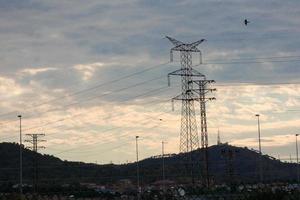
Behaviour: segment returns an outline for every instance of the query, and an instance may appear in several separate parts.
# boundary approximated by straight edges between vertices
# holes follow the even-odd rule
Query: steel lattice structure
[[[228,146],[225,146],[225,148],[221,150],[221,154],[225,159],[226,164],[227,168],[227,180],[231,187],[232,187],[235,182],[236,175],[234,168],[234,160],[236,156],[236,155],[239,151],[236,149],[232,149]]]
[[[215,100],[215,97],[207,97],[206,94],[210,92],[216,91],[216,89],[214,88],[212,89],[208,86],[212,83],[216,83],[215,82],[214,80],[206,80],[206,79],[205,75],[202,80],[196,80],[192,81],[198,86],[194,91],[199,95],[199,99],[198,99],[200,106],[200,111],[201,131],[201,147],[203,148],[207,148],[208,146],[208,136],[207,125],[206,106],[206,102],[208,101]]]
[[[39,146],[38,143],[40,142],[44,142],[47,140],[42,140],[37,138],[42,137],[46,135],[44,134],[26,134],[30,139],[24,141],[32,144],[32,146],[27,147],[36,153],[34,157],[33,164],[33,169],[34,169],[33,173],[34,177],[33,178],[34,192],[35,196],[37,192],[37,188],[38,172],[38,164],[37,155],[38,149],[42,149],[46,147],[42,146]]]
[[[41,142],[45,142],[45,140],[41,140],[37,138],[45,136],[45,134],[27,134],[25,135],[31,138],[24,141],[32,144],[32,146],[30,146],[26,147],[32,150],[32,151],[37,152],[39,148],[40,149],[45,147],[43,146],[39,146],[38,143]]]
[[[193,81],[192,77],[204,77],[204,75],[197,71],[192,68],[192,53],[197,51],[200,55],[200,63],[201,61],[201,51],[196,47],[204,41],[204,39],[197,41],[193,43],[187,44],[167,36],[170,41],[175,47],[172,48],[170,52],[170,60],[173,61],[173,51],[180,51],[180,56],[181,68],[175,71],[168,74],[168,78],[172,75],[181,76],[181,94],[173,98],[173,100],[182,100],[181,119],[180,142],[180,152],[184,153],[189,152],[195,150],[199,148],[199,141],[196,121],[194,101],[197,100],[193,87]]]
[[[197,93],[199,98],[197,100],[199,101],[200,107],[200,111],[201,131],[201,147],[204,151],[203,152],[203,176],[206,182],[206,186],[209,187],[210,183],[209,171],[208,154],[208,136],[207,125],[206,106],[206,102],[208,101],[215,100],[215,97],[207,97],[207,93],[211,93],[217,90],[215,88],[211,89],[209,85],[216,82],[213,80],[207,80],[205,76],[201,79],[192,81],[198,86],[194,91]]]
[[[195,112],[195,108],[194,101],[198,101],[200,105],[200,112],[201,144],[201,148],[204,149],[203,160],[203,176],[205,180],[207,186],[209,186],[208,159],[208,134],[207,127],[206,106],[206,102],[215,99],[214,97],[206,97],[206,93],[215,91],[217,89],[210,89],[209,86],[210,84],[216,82],[213,80],[207,80],[205,76],[196,70],[192,66],[192,55],[194,52],[199,53],[200,61],[200,65],[202,62],[202,55],[201,51],[196,47],[204,41],[204,39],[188,44],[182,42],[167,36],[168,39],[172,42],[175,47],[172,48],[170,52],[170,60],[173,61],[173,51],[180,51],[180,56],[181,68],[175,71],[168,74],[168,78],[172,75],[181,76],[181,94],[173,98],[172,100],[182,100],[181,119],[180,142],[180,152],[182,153],[191,152],[195,150],[199,149],[199,142],[197,126]],[[190,159],[190,163],[196,163],[193,161],[193,157],[191,154]],[[193,164],[191,164],[191,174],[193,177]]]

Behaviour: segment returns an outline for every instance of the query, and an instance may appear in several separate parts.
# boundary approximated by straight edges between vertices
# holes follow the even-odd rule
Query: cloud
[[[26,91],[13,79],[4,77],[0,77],[0,93],[1,97],[12,97],[17,96],[21,94]]]
[[[42,73],[50,71],[57,70],[57,68],[46,67],[44,68],[27,68],[20,71],[21,74],[28,74],[33,76],[39,73]]]
[[[106,64],[98,62],[96,63],[86,64],[82,64],[76,65],[75,64],[74,69],[78,70],[79,72],[83,74],[83,80],[86,80],[84,81],[91,79],[94,74],[97,69],[102,67]]]
[[[287,145],[294,144],[295,136],[293,135],[275,135],[277,136],[265,137],[261,137],[261,142],[264,147],[274,147],[274,148]],[[231,142],[230,143],[230,144],[239,146],[256,147],[258,146],[258,139],[256,138],[244,138],[246,139],[235,140]]]

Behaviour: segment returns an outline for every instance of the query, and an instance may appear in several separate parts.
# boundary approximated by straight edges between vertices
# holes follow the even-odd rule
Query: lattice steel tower
[[[33,158],[33,186],[34,184],[33,191],[35,196],[37,192],[38,170],[38,157],[37,159],[38,153],[37,155],[38,149],[42,149],[46,147],[38,145],[39,142],[45,142],[46,140],[39,139],[39,137],[42,137],[46,135],[44,134],[26,134],[27,138],[28,137],[30,138],[24,141],[27,142],[31,144],[33,146],[29,146],[26,148],[28,148],[35,152],[35,154]]]
[[[208,101],[215,100],[215,97],[208,97],[207,94],[216,91],[216,89],[214,88],[210,88],[210,84],[215,83],[215,81],[213,80],[207,80],[205,76],[204,76],[199,79],[193,81],[197,87],[198,88],[194,89],[195,93],[197,93],[199,98],[197,100],[199,101],[200,107],[200,111],[201,131],[201,147],[203,150],[203,179],[204,177],[206,186],[209,187],[210,185],[209,166],[208,151],[208,136],[207,125],[206,106],[206,102]]]
[[[204,77],[204,75],[197,71],[192,68],[192,54],[195,52],[200,54],[200,64],[201,62],[201,51],[196,47],[204,41],[204,39],[188,44],[182,42],[167,36],[166,37],[174,46],[170,51],[170,60],[173,61],[173,52],[177,50],[180,54],[181,69],[175,71],[168,74],[168,78],[173,75],[181,76],[181,94],[173,98],[173,100],[182,100],[181,119],[180,144],[180,152],[184,153],[189,152],[195,150],[199,148],[199,142],[195,112],[194,101],[199,99],[198,95],[194,92],[193,85],[193,77]]]
[[[199,101],[200,105],[200,110],[201,130],[201,148],[207,148],[208,146],[208,136],[207,125],[206,106],[206,102],[208,101],[215,100],[215,97],[207,97],[207,93],[212,92],[217,90],[214,87],[213,89],[209,87],[210,84],[216,82],[213,80],[207,80],[205,76],[200,80],[193,80],[193,81],[197,86],[197,88],[193,90],[199,95],[199,99],[196,99]]]

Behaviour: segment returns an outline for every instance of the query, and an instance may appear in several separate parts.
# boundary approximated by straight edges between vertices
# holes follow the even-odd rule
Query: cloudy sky
[[[132,162],[135,158],[135,135],[140,135],[140,158],[161,154],[161,140],[166,141],[166,153],[175,153],[179,151],[180,109],[180,102],[176,102],[173,112],[169,99],[181,92],[178,77],[171,78],[171,87],[167,86],[167,74],[181,67],[177,54],[173,63],[169,63],[169,51],[172,46],[164,36],[168,35],[187,43],[196,41],[205,37],[207,41],[199,46],[203,54],[203,65],[198,65],[197,54],[194,59],[195,68],[209,78],[216,80],[216,101],[209,103],[208,108],[209,141],[210,145],[216,144],[218,127],[223,142],[257,149],[257,121],[255,114],[260,112],[263,152],[276,157],[287,158],[290,154],[295,157],[295,133],[300,133],[300,70],[299,66],[300,60],[300,2],[296,0],[254,0],[250,1],[234,0],[113,0],[109,1],[89,0],[0,0],[0,141],[18,142],[18,114],[22,114],[23,134],[46,133],[43,153],[52,154],[63,159],[102,163],[112,162],[117,163]],[[242,24],[245,17],[251,22],[247,27]]]

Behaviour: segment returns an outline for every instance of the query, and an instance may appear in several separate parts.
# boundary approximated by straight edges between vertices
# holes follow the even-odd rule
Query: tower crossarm
[[[179,69],[172,72],[167,75],[169,76],[173,75],[182,76],[193,76],[200,77],[204,77],[204,75],[196,70],[195,69],[181,68],[183,69]],[[189,74],[186,73],[187,70],[189,70]]]
[[[209,98],[201,99],[197,97],[191,98],[185,98],[181,96],[183,95],[180,95],[176,97],[171,100],[177,100],[192,101],[199,101],[200,102],[204,100],[205,102],[215,100],[217,99],[214,97]]]
[[[192,89],[192,91],[198,94],[205,94],[216,91],[216,88],[211,88],[213,89],[207,88],[209,89],[198,90],[200,89]]]
[[[202,76],[205,78],[202,80],[193,80],[194,83],[198,85],[205,85],[215,83],[215,80],[206,80],[205,76]]]
[[[184,43],[171,37],[167,36],[166,37],[174,46],[170,51],[170,60],[172,63],[173,59],[173,53],[174,51],[185,52],[190,53],[195,52],[199,53],[199,62],[200,60],[199,64],[203,63],[202,62],[202,54],[201,50],[200,50],[196,47],[203,42],[207,40],[203,39],[202,39],[192,43]]]
[[[184,43],[171,37],[167,36],[165,37],[176,47],[178,47],[184,45]]]
[[[203,74],[192,68],[182,68],[177,70],[176,70],[168,74],[168,84],[170,87],[170,77],[173,76],[190,77],[203,77],[201,78],[206,77]],[[188,74],[187,72],[188,70]]]
[[[190,43],[184,43],[171,37],[167,36],[165,37],[175,46],[171,49],[171,53],[173,51],[181,51],[198,52],[202,52],[196,47],[200,44],[205,41],[207,40],[203,39],[202,39],[195,42],[188,44]]]
[[[204,39],[200,39],[202,40],[199,40],[190,44],[187,44],[191,47],[189,48],[194,48],[203,42],[207,40]]]
[[[203,99],[197,98],[199,99],[195,99],[195,100],[200,102],[204,101],[205,102],[216,100],[216,98],[214,97],[207,97]]]

